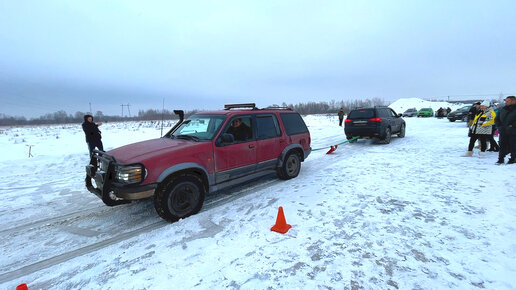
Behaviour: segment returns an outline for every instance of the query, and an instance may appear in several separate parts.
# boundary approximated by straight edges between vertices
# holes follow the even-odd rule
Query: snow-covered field
[[[370,140],[341,145],[333,154],[325,155],[326,150],[314,151],[303,164],[299,177],[286,182],[271,176],[209,196],[199,214],[172,224],[162,221],[154,211],[151,199],[111,208],[107,207],[84,187],[84,167],[88,162],[86,146],[80,124],[4,129],[0,137],[0,289],[14,289],[19,283],[27,283],[30,289],[198,289],[243,288],[334,289],[440,289],[447,288],[470,289],[516,289],[516,165],[494,165],[498,154],[490,153],[485,157],[462,158],[468,143],[465,123],[433,118],[407,118],[406,138],[393,138],[389,145],[372,144]],[[108,149],[133,142],[160,136],[156,123],[109,123],[102,126],[104,146]],[[345,140],[335,116],[305,116],[311,133],[313,148],[329,147]],[[279,205],[283,207],[287,222],[294,227],[285,235],[269,231],[275,222]],[[27,157],[30,144],[33,157]]]

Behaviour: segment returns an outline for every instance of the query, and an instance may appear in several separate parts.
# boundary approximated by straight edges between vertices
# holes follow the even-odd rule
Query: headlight
[[[117,181],[128,184],[141,182],[145,179],[146,175],[146,170],[142,167],[144,166],[135,165],[132,165],[128,166],[118,166],[116,169],[116,173],[115,177]]]

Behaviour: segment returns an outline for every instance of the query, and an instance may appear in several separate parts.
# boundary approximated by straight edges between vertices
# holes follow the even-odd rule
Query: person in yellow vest
[[[469,143],[468,150],[462,157],[469,157],[473,155],[473,149],[476,141],[480,139],[481,146],[479,156],[484,156],[487,148],[487,141],[491,135],[496,114],[493,110],[489,108],[489,102],[485,99],[480,105],[479,111],[476,114],[473,120],[472,124],[470,128],[470,139]]]

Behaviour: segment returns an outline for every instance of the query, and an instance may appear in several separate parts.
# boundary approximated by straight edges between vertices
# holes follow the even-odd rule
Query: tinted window
[[[280,116],[284,124],[287,135],[293,135],[297,134],[306,133],[308,132],[308,129],[305,124],[302,118],[299,114],[295,113],[281,113]]]
[[[281,135],[277,121],[275,116],[270,115],[268,116],[257,116],[256,121],[257,121],[258,139],[264,139],[277,137]]]
[[[348,118],[351,119],[358,119],[362,118],[367,119],[375,117],[374,110],[372,109],[356,109],[358,110],[353,110],[349,113]]]
[[[391,117],[391,114],[389,109],[381,108],[382,109],[378,109],[379,115],[379,117],[387,118]]]

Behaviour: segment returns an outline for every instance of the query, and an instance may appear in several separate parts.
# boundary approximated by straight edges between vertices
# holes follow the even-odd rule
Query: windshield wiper
[[[175,138],[181,139],[185,139],[192,140],[198,142],[199,140],[200,139],[196,136],[188,135],[178,135],[174,137],[177,137]]]

